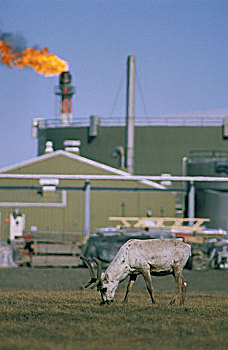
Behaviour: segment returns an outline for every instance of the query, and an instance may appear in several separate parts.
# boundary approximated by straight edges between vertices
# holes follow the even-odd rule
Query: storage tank
[[[221,228],[228,231],[228,182],[217,182],[195,182],[196,196],[196,217],[207,217],[211,219],[211,222],[206,226],[213,228]],[[191,151],[187,163],[187,175],[193,176],[228,177],[228,152],[224,151]]]

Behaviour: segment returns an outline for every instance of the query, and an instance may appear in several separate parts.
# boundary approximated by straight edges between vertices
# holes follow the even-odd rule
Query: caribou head
[[[93,261],[96,263],[97,267],[97,276],[96,276],[91,263],[90,260],[83,256],[80,256],[80,259],[84,261],[84,262],[88,268],[91,277],[90,281],[86,284],[85,288],[88,288],[90,285],[92,289],[96,287],[99,292],[100,292],[101,296],[101,301],[100,305],[109,304],[113,301],[115,290],[114,286],[110,282],[108,278],[108,274],[105,273],[101,271],[101,265],[100,261],[96,258],[94,256]]]

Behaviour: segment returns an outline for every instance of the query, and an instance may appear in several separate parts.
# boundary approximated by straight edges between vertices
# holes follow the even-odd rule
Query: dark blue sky
[[[74,99],[73,110],[74,118],[86,118],[93,114],[105,117],[125,116],[125,83],[127,55],[136,56],[136,115],[142,116],[146,113],[151,116],[190,111],[219,109],[228,107],[227,98],[227,86],[228,70],[227,63],[228,51],[227,36],[228,1],[216,0],[167,0],[161,1],[143,0],[0,0],[0,32],[9,32],[19,35],[25,39],[27,48],[37,45],[41,48],[48,47],[50,51],[69,62],[74,84],[77,88],[77,93]],[[56,118],[56,98],[54,94],[54,87],[58,82],[58,77],[46,78],[36,73],[31,69],[12,69],[0,64],[0,74],[1,78],[0,91],[1,100],[0,107],[0,168],[36,156],[37,146],[31,135],[32,117]]]

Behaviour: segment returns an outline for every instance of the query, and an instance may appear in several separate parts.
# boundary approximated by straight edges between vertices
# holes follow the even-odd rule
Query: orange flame
[[[37,73],[46,75],[46,77],[55,75],[63,72],[68,70],[68,63],[58,57],[54,54],[49,53],[49,49],[47,48],[40,49],[34,48],[28,48],[21,52],[12,53],[12,46],[8,43],[5,44],[4,41],[0,40],[0,62],[9,66],[9,67],[22,69],[26,67],[30,67],[34,69]]]

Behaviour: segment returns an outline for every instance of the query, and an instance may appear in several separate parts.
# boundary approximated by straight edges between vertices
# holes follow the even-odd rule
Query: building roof
[[[9,173],[14,172],[14,173],[18,171],[21,173],[19,170],[27,166],[39,163],[40,162],[57,157],[61,156],[93,167],[100,170],[104,171],[113,175],[116,175],[129,176],[130,174],[126,172],[107,165],[100,163],[84,157],[66,151],[60,150],[52,152],[51,152],[47,154],[33,158],[29,160],[25,161],[0,169],[0,173]],[[156,183],[152,181],[144,180],[139,182],[145,185],[160,189],[165,189],[166,187],[157,183]]]

